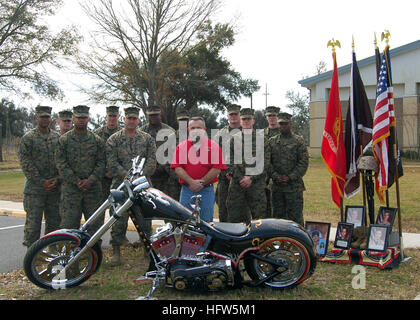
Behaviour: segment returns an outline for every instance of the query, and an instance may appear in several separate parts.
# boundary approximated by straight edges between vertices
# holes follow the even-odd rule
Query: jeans
[[[201,202],[200,208],[201,206],[200,218],[205,221],[209,222],[213,221],[215,198],[214,188],[212,184],[204,188],[200,192],[194,193],[190,190],[188,186],[182,185],[180,196],[180,203],[190,210],[194,210],[193,209],[190,204],[190,197],[197,195],[202,195]]]

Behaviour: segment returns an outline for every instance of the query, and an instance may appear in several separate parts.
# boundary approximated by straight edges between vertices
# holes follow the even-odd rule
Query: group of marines
[[[88,130],[89,116],[89,106],[79,105],[70,110],[59,111],[59,132],[50,129],[52,108],[47,106],[36,106],[36,118],[37,126],[22,137],[18,153],[21,166],[26,178],[24,190],[24,207],[26,214],[23,244],[28,247],[40,237],[42,219],[45,214],[45,234],[61,228],[79,229],[82,216],[87,220],[108,196],[110,189],[118,187],[125,177],[134,157],[139,156],[146,159],[144,173],[154,187],[179,200],[181,187],[177,175],[170,168],[170,163],[160,163],[155,153],[165,141],[157,138],[159,131],[165,129],[175,135],[177,145],[186,137],[179,129],[188,127],[189,115],[185,110],[177,111],[178,131],[162,122],[161,110],[157,105],[147,108],[147,123],[140,127],[140,109],[136,107],[124,108],[123,127],[119,125],[120,112],[117,106],[106,107],[106,124],[93,131]],[[222,148],[222,153],[231,160],[226,162],[227,169],[219,174],[216,195],[220,222],[248,222],[252,219],[279,218],[292,220],[303,225],[303,178],[308,166],[308,157],[306,145],[303,139],[291,132],[291,115],[279,112],[279,107],[266,107],[265,115],[269,125],[262,132],[254,128],[254,110],[233,104],[226,107],[229,124],[218,132],[214,139]],[[128,216],[124,216],[112,226],[110,242],[113,248],[111,263],[114,267],[120,264],[120,247],[128,243],[126,236]],[[249,169],[256,165],[245,162],[233,163],[234,155],[238,152],[245,157],[244,144],[234,144],[235,138],[243,141],[249,138],[252,146],[252,156],[263,153],[263,167],[253,175]],[[98,230],[105,220],[103,216],[87,231],[92,234]],[[151,231],[151,222],[143,222],[146,233]]]

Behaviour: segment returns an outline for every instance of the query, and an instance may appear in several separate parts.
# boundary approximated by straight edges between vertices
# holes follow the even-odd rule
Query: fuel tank
[[[153,204],[149,202],[145,202],[140,200],[135,204],[139,205],[144,218],[147,219],[156,219],[173,220],[184,221],[190,218],[192,214],[192,211],[183,206],[183,205],[163,192],[154,188],[150,188],[146,190],[148,196],[152,198]]]

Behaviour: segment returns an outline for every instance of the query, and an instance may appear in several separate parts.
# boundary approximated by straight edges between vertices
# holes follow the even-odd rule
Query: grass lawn
[[[251,300],[413,300],[420,292],[420,250],[406,250],[406,256],[413,257],[409,262],[401,264],[396,270],[381,270],[375,267],[366,267],[347,264],[318,263],[315,272],[312,277],[294,289],[286,290],[275,290],[268,288],[250,288],[246,287],[214,293],[189,291],[181,293],[169,288],[160,288],[156,291],[154,296],[161,300],[240,300],[244,299]],[[132,282],[146,271],[147,266],[142,249],[135,249],[127,247],[122,250],[123,265],[114,268],[110,266],[111,250],[104,250],[104,261],[99,271],[87,281],[78,287],[64,290],[51,291],[38,288],[27,280],[23,270],[18,270],[0,275],[0,299],[49,300],[130,300],[146,295],[151,286],[151,282],[137,283]],[[362,270],[364,274],[364,287],[358,281],[359,287],[353,286]]]
[[[215,299],[222,300],[240,300],[245,298],[252,300],[349,300],[413,300],[420,292],[420,250],[406,249],[405,255],[413,258],[408,262],[400,264],[399,268],[389,271],[384,271],[374,267],[362,267],[365,272],[365,289],[355,289],[352,285],[359,271],[352,269],[357,265],[347,264],[318,263],[314,275],[295,289],[282,291],[273,290],[266,288],[246,288],[213,293],[188,292],[178,293],[171,289],[158,289],[154,296],[160,299],[171,299],[180,300],[184,299],[197,300]],[[86,282],[77,288],[55,291],[48,291],[38,288],[27,280],[22,269],[0,275],[0,299],[53,300],[104,300],[133,299],[147,294],[152,283],[133,283],[135,279],[144,273],[148,263],[144,257],[142,249],[135,249],[125,246],[122,253],[123,264],[116,268],[110,268],[111,250],[104,250],[104,261],[99,271]],[[324,164],[318,159],[312,159],[308,172],[304,178],[306,186],[304,212],[305,220],[330,222],[334,228],[340,220],[340,210],[331,201],[330,178]],[[420,188],[420,163],[416,162],[405,163],[404,176],[400,180],[402,226],[404,232],[420,232],[420,223],[418,197],[417,193]],[[0,172],[0,199],[21,200],[24,178],[22,172]],[[344,202],[344,205],[359,205],[364,203],[360,194],[350,200]],[[395,186],[390,191],[390,205],[396,206]],[[377,210],[381,204],[375,195],[375,206]]]
[[[0,162],[0,170],[6,170],[15,169],[19,169],[20,167],[16,153],[10,154],[11,153],[7,153],[3,155],[3,162]]]
[[[17,201],[23,201],[23,191],[25,179],[23,172],[19,171],[10,171],[8,172],[0,172],[0,200]]]

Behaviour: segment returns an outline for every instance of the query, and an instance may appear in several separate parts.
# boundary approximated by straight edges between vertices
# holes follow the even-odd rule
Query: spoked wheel
[[[245,259],[245,268],[252,280],[273,288],[289,288],[297,285],[312,275],[316,265],[316,257],[312,249],[307,247],[303,242],[293,238],[287,237],[278,237],[268,240],[261,244],[258,251],[251,252]]]
[[[24,270],[29,280],[39,287],[47,289],[62,289],[79,285],[88,279],[98,268],[102,260],[102,251],[97,247],[91,248],[84,253],[78,261],[76,261],[64,274],[62,271],[72,257],[77,253],[78,247],[78,241],[74,238],[68,235],[54,235],[39,240],[32,245],[26,254],[24,260]]]

